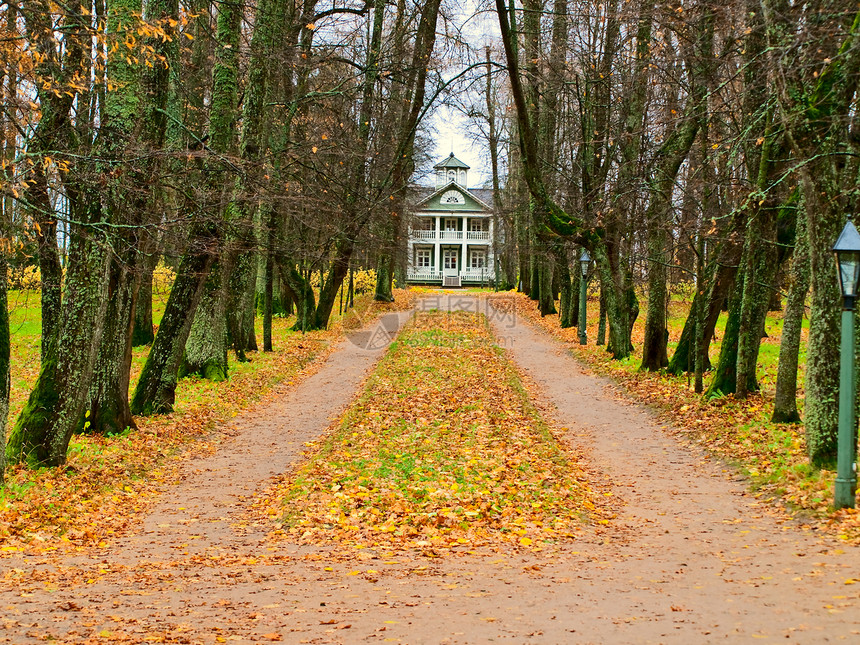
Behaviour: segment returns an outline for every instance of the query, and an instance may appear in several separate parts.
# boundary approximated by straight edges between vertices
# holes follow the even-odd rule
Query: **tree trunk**
[[[140,282],[136,304],[134,310],[134,326],[132,338],[132,346],[137,347],[151,344],[155,337],[153,328],[152,307],[152,296],[154,263],[141,263],[140,272]]]
[[[531,280],[531,259],[530,238],[528,232],[529,228],[527,220],[529,215],[525,208],[521,207],[515,211],[515,224],[518,242],[519,279],[518,290],[527,296],[531,296],[532,289]]]
[[[552,261],[546,254],[542,254],[538,265],[539,285],[539,309],[542,316],[550,315],[557,313],[554,302],[552,286],[553,270]]]
[[[737,376],[737,360],[738,338],[743,290],[744,275],[743,270],[739,269],[736,277],[735,284],[729,303],[728,317],[721,344],[720,355],[713,379],[708,389],[707,396],[717,396],[732,393],[736,390]]]
[[[227,281],[226,270],[223,263],[216,262],[209,273],[185,346],[185,356],[179,370],[179,378],[192,374],[214,381],[222,381],[228,379],[229,371],[227,353],[227,326],[226,297]]]
[[[237,118],[239,62],[239,47],[242,12],[242,5],[226,3],[219,5],[216,26],[218,49],[213,70],[213,83],[210,116],[210,135],[212,154],[207,159],[207,187],[211,201],[210,210],[206,215],[217,221],[233,219],[234,209],[226,207],[229,202],[229,188],[221,156],[235,151],[236,141],[234,124]],[[235,253],[226,254],[219,244],[215,251],[219,254],[205,283],[204,292],[200,300],[185,347],[187,353],[180,369],[185,374],[197,373],[202,377],[218,381],[228,378],[226,304],[229,277],[234,267]]]
[[[809,257],[805,213],[801,212],[797,218],[796,238],[791,271],[791,283],[785,309],[780,347],[773,416],[771,420],[775,423],[800,423],[800,416],[797,407],[797,377],[802,325],[806,299],[809,289]]]
[[[286,283],[293,292],[296,309],[296,321],[292,329],[296,331],[306,332],[317,329],[316,324],[316,298],[310,283],[294,265],[284,262],[279,264],[279,273],[282,281]]]
[[[69,441],[84,410],[95,361],[102,336],[107,300],[105,296],[109,263],[101,241],[88,230],[83,230],[89,223],[101,221],[97,195],[88,195],[89,209],[81,224],[73,225],[67,266],[65,295],[56,351],[50,352],[27,402],[12,431],[7,447],[7,455],[12,463],[25,461],[31,465],[55,466],[64,463]]]
[[[9,413],[11,374],[11,343],[7,291],[8,287],[7,280],[8,263],[5,253],[0,253],[0,481],[2,483],[5,469],[6,439],[6,429]],[[4,237],[7,233],[9,220],[7,208],[10,200],[5,200],[3,216]]]
[[[600,289],[599,308],[599,319],[596,345],[600,346],[605,344],[606,340],[606,305],[602,285]]]
[[[326,329],[333,308],[337,298],[337,293],[347,276],[354,247],[354,240],[346,236],[339,241],[335,248],[335,255],[324,283],[321,288],[315,316],[314,329]]]
[[[136,387],[131,403],[131,413],[138,415],[170,413],[173,409],[178,372],[193,319],[214,260],[212,249],[217,246],[217,234],[210,222],[208,233],[205,226],[195,227],[191,235],[191,245],[183,257],[171,290],[159,328]]]
[[[669,135],[657,154],[657,160],[650,193],[650,201],[646,217],[649,226],[648,241],[649,266],[648,279],[648,305],[643,346],[643,356],[640,369],[654,371],[668,366],[667,346],[668,342],[667,317],[667,267],[669,263],[669,234],[667,228],[671,222],[667,216],[671,208],[671,197],[677,175],[693,144],[705,114],[706,90],[704,80],[706,63],[701,61],[689,61],[692,90],[687,100],[682,121]],[[712,58],[713,18],[710,11],[705,11],[701,19],[701,32],[695,54],[703,59]]]
[[[57,219],[47,214],[53,212],[48,195],[47,181],[42,172],[36,169],[33,192],[44,189],[44,199],[39,199],[40,211],[38,218],[37,240],[40,271],[42,324],[41,341],[41,361],[46,362],[51,347],[56,343],[61,321],[62,299],[62,270],[57,240]]]
[[[272,335],[274,272],[274,251],[269,247],[266,254],[264,281],[263,320],[263,352],[273,352]]]
[[[737,272],[737,260],[732,261],[729,255],[722,255],[718,252],[707,271],[705,280],[706,288],[704,294],[696,293],[679,341],[667,368],[667,372],[676,375],[688,371],[693,362],[694,340],[696,329],[696,313],[700,304],[704,304],[706,309],[704,324],[700,331],[705,348],[702,368],[706,371],[711,369],[708,351],[720,313],[723,309],[723,305],[732,290]]]
[[[805,385],[804,423],[809,457],[814,466],[832,465],[837,455],[838,417],[840,296],[833,273],[832,245],[842,227],[844,207],[839,200],[857,180],[853,173],[842,174],[847,164],[843,152],[852,139],[847,128],[856,96],[856,80],[860,64],[860,50],[857,46],[860,22],[856,7],[846,11],[818,11],[810,21],[804,12],[796,12],[787,0],[764,0],[761,5],[767,26],[768,49],[783,73],[773,75],[786,139],[796,158],[809,161],[798,168],[805,202],[810,258],[812,299]],[[834,39],[834,32],[845,35]]]
[[[559,304],[559,319],[561,328],[569,328],[573,326],[575,321],[573,317],[573,303],[576,299],[576,293],[573,289],[572,280],[568,258],[568,251],[563,241],[559,240],[554,243],[554,250],[556,265],[558,273],[560,291]]]
[[[238,255],[234,256],[235,264],[229,278],[229,285],[227,293],[227,327],[229,341],[236,353],[237,361],[242,362],[247,362],[246,351],[251,349],[250,345],[249,328],[253,337],[253,321],[255,310],[253,303],[253,295],[251,295],[249,304],[249,295],[254,293],[258,260],[256,252],[256,245],[246,244],[239,249]]]
[[[826,183],[826,172],[822,172],[825,177],[814,183],[805,177],[804,186],[804,201],[806,209],[810,264],[810,283],[812,291],[805,383],[804,423],[808,450],[812,463],[817,466],[825,466],[835,461],[837,451],[838,417],[837,399],[839,379],[840,354],[839,350],[841,299],[834,273],[832,247],[842,227],[842,212],[818,196],[820,186]],[[840,191],[839,185],[830,184],[824,195],[837,195]]]
[[[694,300],[695,323],[694,344],[695,349],[694,364],[694,390],[698,395],[704,392],[704,372],[707,361],[707,346],[705,340],[706,311],[705,298],[706,293],[705,286],[705,241],[701,226],[697,233],[696,256],[696,296]]]
[[[137,289],[136,277],[116,259],[111,264],[107,296],[107,308],[104,331],[90,387],[88,414],[80,417],[76,430],[80,432],[94,432],[107,435],[120,433],[128,428],[137,429],[131,414],[128,397],[132,351],[131,337]]]
[[[395,259],[393,253],[382,253],[379,258],[377,265],[376,287],[374,296],[374,300],[381,302],[393,302],[394,300],[392,288]],[[392,233],[392,239],[395,237]]]
[[[667,273],[666,248],[668,241],[663,222],[652,221],[652,230],[649,234],[648,250],[650,261],[648,275],[648,299],[642,362],[640,366],[642,370],[656,371],[668,366],[667,344],[668,336],[666,313],[668,292],[667,287]]]

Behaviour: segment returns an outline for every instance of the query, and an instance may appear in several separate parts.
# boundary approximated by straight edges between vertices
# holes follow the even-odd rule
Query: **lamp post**
[[[583,250],[579,260],[582,278],[580,282],[580,299],[578,328],[580,345],[587,344],[586,330],[587,316],[586,312],[587,300],[587,276],[591,259],[587,252]]]
[[[841,325],[840,372],[837,470],[835,484],[834,507],[838,508],[855,508],[856,481],[855,460],[855,438],[856,432],[855,401],[854,350],[854,313],[858,284],[860,280],[860,236],[849,215],[846,223],[832,250],[835,256],[840,288],[843,301]]]

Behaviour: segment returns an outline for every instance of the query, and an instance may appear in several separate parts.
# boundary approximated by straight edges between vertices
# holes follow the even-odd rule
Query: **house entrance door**
[[[454,276],[458,276],[458,249],[443,249],[443,272],[445,277]]]

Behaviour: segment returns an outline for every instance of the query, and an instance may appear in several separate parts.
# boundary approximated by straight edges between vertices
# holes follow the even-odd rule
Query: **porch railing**
[[[442,273],[440,272],[428,269],[408,269],[407,274],[407,279],[411,281],[425,282],[442,281]]]
[[[462,281],[479,282],[492,280],[495,278],[494,271],[489,268],[479,269],[470,268],[461,270],[460,274]]]

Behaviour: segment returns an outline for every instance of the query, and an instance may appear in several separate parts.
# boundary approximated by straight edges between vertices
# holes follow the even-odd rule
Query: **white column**
[[[442,272],[441,243],[441,217],[437,216],[434,219],[435,223],[434,260],[435,258],[434,271],[438,272]]]
[[[464,214],[463,221],[463,230],[462,249],[461,258],[460,273],[461,273],[468,268],[467,261],[467,249],[468,227],[468,218]]]

